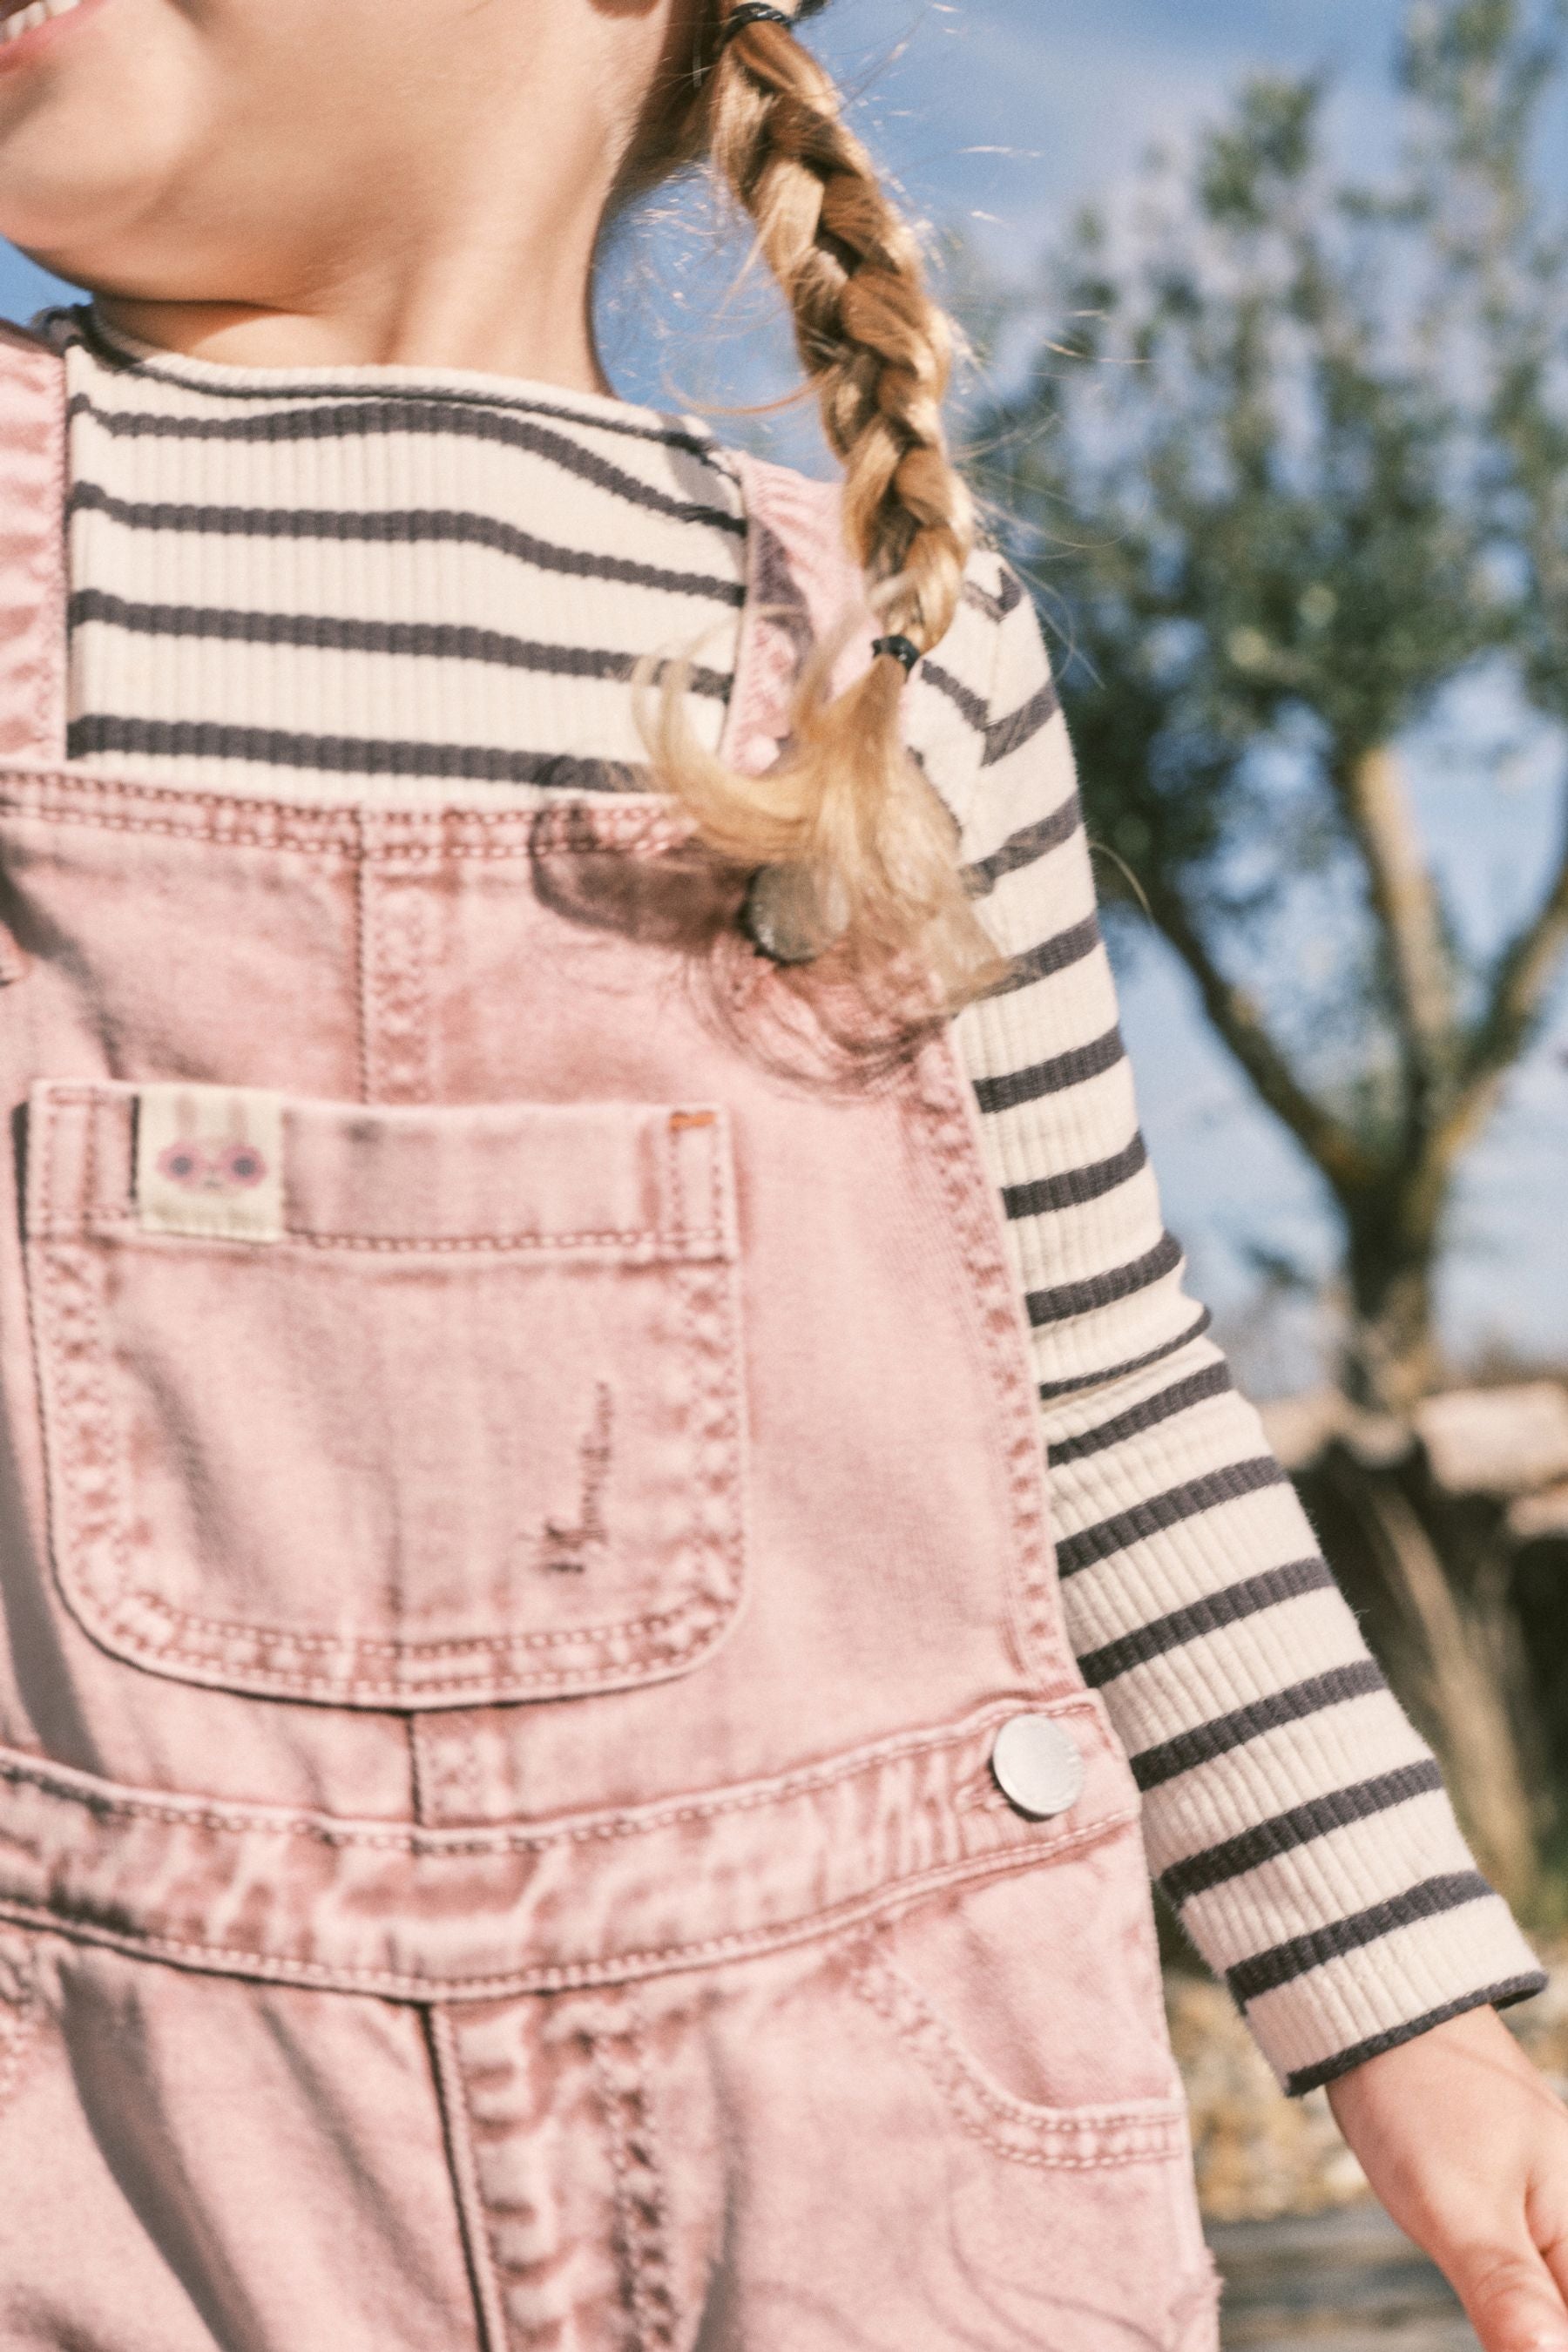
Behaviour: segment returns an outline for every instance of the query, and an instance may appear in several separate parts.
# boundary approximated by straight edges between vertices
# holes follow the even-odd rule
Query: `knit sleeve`
[[[1320,1553],[1301,1506],[1184,1286],[1182,1250],[1165,1229],[1137,1117],[1067,734],[1031,602],[995,557],[976,558],[962,627],[926,667],[927,764],[940,790],[951,773],[966,856],[993,934],[1013,961],[1004,990],[960,1016],[957,1042],[976,1091],[1032,1342],[1067,1622],[1085,1678],[1102,1693],[1143,1794],[1150,1862],[1195,1945],[1228,1986],[1287,2089],[1300,2093],[1469,2007],[1522,1999],[1544,1983],[1528,1943],[1467,1852],[1433,1758],[1396,1705]]]

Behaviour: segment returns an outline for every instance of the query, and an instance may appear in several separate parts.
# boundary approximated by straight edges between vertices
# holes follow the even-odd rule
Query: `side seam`
[[[423,2011],[467,2263],[473,2293],[481,2352],[510,2352],[510,2332],[494,2263],[480,2189],[468,2108],[452,2019],[445,2006],[432,2006]]]

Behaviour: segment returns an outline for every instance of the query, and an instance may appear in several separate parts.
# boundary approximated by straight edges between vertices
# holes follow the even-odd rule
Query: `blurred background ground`
[[[1315,2092],[1300,2100],[1284,2099],[1222,1988],[1196,1975],[1173,1969],[1168,1978],[1167,1999],[1172,2035],[1192,2107],[1200,2189],[1207,2219],[1217,2225],[1308,2217],[1342,2210],[1364,2201],[1367,2191],[1359,2167],[1334,2128],[1325,2092]],[[1561,2095],[1568,2094],[1568,1945],[1546,1948],[1552,1980],[1547,1992],[1508,2013],[1511,2027]]]
[[[1226,2352],[1475,2352],[1477,2339],[1443,2280],[1373,2205],[1361,2205],[1306,2219],[1215,2226],[1209,2234],[1226,2284],[1220,2338]]]
[[[1325,2092],[1286,2101],[1221,1986],[1184,1970],[1173,1969],[1167,1979],[1167,2011],[1192,2108],[1199,2180],[1210,2240],[1225,2282],[1223,2338],[1228,2351],[1302,2352],[1464,2352],[1477,2341],[1442,2278],[1372,2201],[1360,2168],[1334,2126]],[[1568,1944],[1545,1949],[1552,1979],[1546,1993],[1510,2013],[1510,2022],[1561,2095],[1568,2095]]]
[[[1444,2280],[1371,2200],[1361,2170],[1335,2129],[1324,2092],[1289,2102],[1282,2096],[1221,1987],[1175,1969],[1168,1978],[1168,2011],[1193,2111],[1200,2186],[1211,2244],[1224,2278],[1223,2339],[1228,2352],[1466,2352],[1476,2341]],[[1512,2012],[1510,2021],[1561,2095],[1568,2095],[1568,1947],[1547,1950],[1552,1986],[1539,2000]]]

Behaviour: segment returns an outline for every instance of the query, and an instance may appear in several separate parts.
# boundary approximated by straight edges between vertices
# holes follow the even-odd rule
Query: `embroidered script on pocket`
[[[595,1416],[581,1444],[581,1496],[578,1517],[574,1525],[547,1518],[541,1549],[541,1566],[555,1574],[584,1574],[593,1552],[602,1550],[607,1540],[605,1499],[611,1465],[614,1401],[607,1382],[596,1383]]]

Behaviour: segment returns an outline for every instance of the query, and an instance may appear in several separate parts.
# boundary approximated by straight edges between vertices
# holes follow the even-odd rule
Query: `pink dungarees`
[[[65,767],[61,370],[54,353],[7,333],[0,355],[0,1069],[10,1122],[0,1234],[0,2341],[8,2352],[1206,2352],[1215,2339],[1179,2090],[1166,2042],[1134,1782],[1063,1637],[1024,1339],[967,1088],[943,1038],[891,1073],[857,1076],[732,926],[733,902],[653,798],[443,800],[403,786],[326,804],[149,787]],[[749,468],[752,586],[729,743],[753,770],[771,758],[804,628],[847,594],[830,497],[792,476]]]

